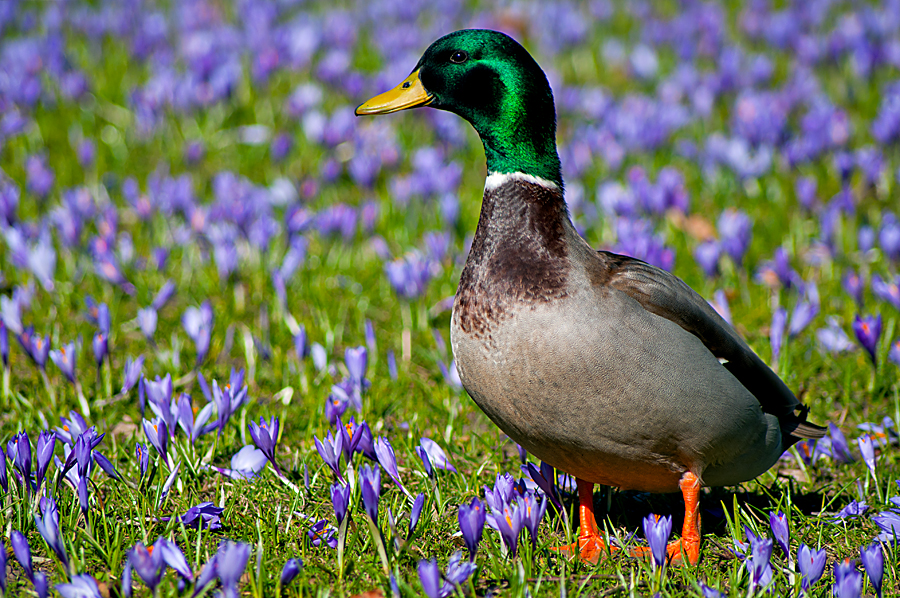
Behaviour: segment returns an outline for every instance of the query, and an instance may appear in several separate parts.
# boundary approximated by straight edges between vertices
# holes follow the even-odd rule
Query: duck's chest
[[[566,296],[570,267],[567,239],[565,206],[560,189],[511,178],[495,188],[486,187],[479,222],[455,298],[451,333],[491,345],[498,327],[521,311],[555,302]]]

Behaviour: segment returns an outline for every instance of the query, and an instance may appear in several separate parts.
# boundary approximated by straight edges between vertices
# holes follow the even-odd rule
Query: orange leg
[[[668,544],[667,551],[670,561],[675,564],[683,564],[682,552],[692,566],[699,561],[700,531],[699,500],[700,481],[694,474],[687,472],[682,477],[679,484],[685,503],[685,517],[681,539]],[[607,545],[598,530],[593,509],[593,483],[577,479],[579,499],[579,533],[577,546],[580,557],[585,562],[596,563],[604,551],[616,551],[617,547]],[[638,547],[629,551],[631,556],[644,558],[651,555],[648,547]],[[555,549],[574,555],[575,545],[559,547]]]
[[[685,515],[681,540],[668,544],[667,551],[673,562],[681,562],[682,550],[691,565],[696,565],[699,560],[700,532],[699,497],[700,481],[692,472],[685,472],[679,484],[685,503]]]
[[[593,483],[576,478],[579,500],[579,533],[577,542],[570,546],[562,546],[553,549],[566,553],[574,558],[576,549],[583,562],[596,563],[605,550],[614,551],[619,549],[613,546],[608,546],[599,532],[595,517],[593,505]]]

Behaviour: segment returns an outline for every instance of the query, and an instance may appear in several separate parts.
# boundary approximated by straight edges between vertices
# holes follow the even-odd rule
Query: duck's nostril
[[[402,88],[405,89],[409,88],[411,84],[409,83],[411,82],[405,82],[402,84]]]

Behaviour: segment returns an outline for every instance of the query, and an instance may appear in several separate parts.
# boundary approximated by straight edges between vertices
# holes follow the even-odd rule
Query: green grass
[[[71,33],[67,48],[92,82],[92,95],[78,104],[46,103],[34,108],[35,128],[0,145],[0,166],[23,190],[19,218],[29,222],[59,205],[62,188],[82,185],[117,208],[119,231],[131,234],[136,257],[148,257],[155,246],[172,247],[164,270],[126,265],[124,273],[137,289],[132,297],[96,276],[88,250],[60,251],[52,293],[35,284],[34,301],[22,318],[56,346],[80,338],[77,374],[92,410],[89,421],[106,435],[100,447],[126,479],[117,483],[98,471],[91,479],[91,512],[82,518],[76,494],[63,482],[55,493],[72,573],[90,573],[116,596],[128,548],[163,536],[178,542],[196,573],[226,537],[254,547],[241,586],[244,595],[275,596],[279,572],[287,558],[301,557],[305,567],[283,596],[355,595],[372,590],[390,594],[389,580],[355,489],[342,564],[333,549],[309,544],[309,519],[335,522],[328,489],[334,479],[312,443],[329,429],[323,410],[332,384],[345,376],[344,349],[364,344],[365,320],[373,322],[378,349],[369,355],[369,388],[357,417],[391,440],[408,490],[427,496],[422,518],[412,539],[405,541],[410,503],[383,472],[378,526],[385,539],[387,563],[404,596],[423,592],[415,569],[420,559],[436,558],[443,570],[452,552],[462,549],[456,509],[505,471],[521,477],[518,451],[465,394],[446,385],[437,362],[452,359],[435,341],[433,329],[448,339],[449,314],[434,307],[456,290],[465,239],[475,230],[484,173],[482,149],[475,134],[467,130],[466,145],[448,156],[464,165],[459,224],[448,227],[434,201],[396,205],[389,194],[390,170],[381,174],[372,190],[358,187],[345,175],[322,185],[305,207],[315,211],[341,201],[355,206],[374,198],[380,209],[374,230],[397,256],[417,246],[427,230],[451,229],[451,254],[423,297],[407,304],[397,298],[365,233],[347,242],[310,233],[307,259],[287,285],[288,313],[279,306],[268,272],[279,264],[288,238],[282,225],[266,255],[239,241],[240,264],[232,276],[222,281],[203,244],[176,241],[183,217],[157,215],[144,224],[121,198],[120,181],[133,176],[146,193],[148,176],[160,169],[191,175],[199,204],[211,202],[213,175],[227,169],[265,186],[284,176],[298,183],[316,177],[323,162],[337,152],[307,141],[298,125],[283,114],[284,100],[296,84],[309,80],[310,72],[278,72],[267,86],[257,87],[245,76],[231,101],[192,114],[168,113],[154,135],[141,137],[128,100],[129,89],[146,78],[146,67],[130,62],[124,45],[114,40],[87,40]],[[615,553],[595,566],[564,558],[550,548],[569,542],[578,531],[549,507],[535,551],[524,533],[518,558],[504,556],[498,534],[486,528],[469,590],[479,595],[525,596],[700,595],[700,581],[733,596],[747,595],[748,571],[730,551],[746,525],[768,537],[768,513],[783,509],[791,521],[793,558],[800,543],[827,549],[829,566],[811,595],[831,595],[832,563],[855,558],[879,531],[870,518],[898,494],[898,457],[893,446],[879,457],[877,487],[861,461],[841,466],[826,458],[804,469],[791,459],[738,488],[705,490],[700,500],[704,535],[699,566],[668,568],[662,581],[649,564]],[[755,219],[753,242],[745,263],[756,265],[785,243],[802,277],[818,282],[823,313],[785,348],[774,368],[811,408],[813,422],[836,422],[854,443],[856,424],[900,417],[898,366],[886,359],[900,313],[866,292],[866,312],[881,312],[886,322],[875,370],[861,350],[835,357],[820,350],[814,335],[828,314],[840,317],[847,331],[856,309],[839,282],[845,266],[887,276],[895,265],[877,251],[863,256],[856,251],[856,229],[862,222],[877,224],[897,193],[891,177],[875,190],[854,179],[859,212],[843,221],[838,237],[839,257],[815,268],[804,261],[819,224],[799,208],[792,188],[798,173],[778,167],[758,180],[741,182],[728,172],[710,175],[666,144],[655,153],[629,157],[619,173],[598,160],[581,181],[590,198],[601,180],[622,179],[629,165],[644,165],[653,179],[658,168],[671,163],[684,174],[695,217],[713,224],[724,207],[737,205]],[[176,393],[186,392],[204,406],[196,374],[224,382],[232,368],[246,368],[250,402],[233,417],[220,439],[209,433],[192,446],[179,431],[171,451],[182,464],[177,483],[164,499],[159,494],[168,469],[157,463],[142,481],[133,456],[136,442],[144,443],[136,390],[117,396],[126,357],[144,354],[146,376],[172,374]],[[717,288],[727,291],[737,328],[766,362],[771,360],[767,331],[775,305],[793,308],[797,294],[763,287],[746,271],[725,262],[720,277],[706,280],[690,256],[698,241],[679,219],[667,218],[656,226],[676,252],[675,272],[709,299]],[[0,404],[0,440],[26,429],[33,440],[79,404],[75,390],[52,363],[47,370],[58,403],[51,405],[40,374],[11,338],[10,393]],[[229,467],[229,458],[249,441],[248,422],[275,415],[283,426],[277,458],[295,492],[267,467],[257,481],[230,481],[205,466]],[[680,497],[598,489],[594,502],[611,536],[641,535],[641,519],[649,513],[672,514],[679,534],[683,509]],[[573,59],[552,64],[567,85],[606,83],[617,97],[645,86],[600,64],[600,39],[639,26],[624,15],[598,27]],[[892,70],[862,83],[842,68],[825,66],[817,74],[854,122],[852,148],[871,143],[867,126],[877,110],[883,81],[897,74]],[[39,568],[58,584],[68,575],[39,536],[33,520],[35,506],[14,483],[0,498],[3,537],[15,528],[27,535]],[[195,351],[180,322],[184,309],[209,300],[216,316],[209,356],[194,370]],[[420,113],[390,117],[403,151],[397,173],[409,173],[412,150],[439,141]],[[87,295],[109,306],[111,361],[96,375],[89,342],[95,331],[85,318]],[[294,133],[295,147],[285,162],[273,163],[266,147],[239,143],[238,128],[253,123]],[[155,347],[145,340],[134,318],[168,278],[179,291],[160,314]],[[57,183],[47,200],[39,201],[24,192],[26,156],[45,152]],[[310,359],[296,359],[289,318],[305,326],[311,341],[323,344],[338,374],[317,373]],[[439,441],[460,473],[439,472],[435,480],[426,477],[414,449],[423,435]],[[174,518],[204,500],[224,508],[221,531],[186,529]],[[697,139],[728,126],[731,102],[720,100],[710,120],[691,124],[683,135]],[[830,158],[823,158],[801,172],[817,177],[820,197],[828,199],[840,188]],[[800,582],[776,547],[773,554],[775,595],[797,594]],[[14,267],[8,250],[1,255],[3,295],[34,279],[26,269]],[[95,139],[98,160],[85,171],[77,165],[72,139]],[[836,524],[828,518],[852,500],[863,498],[872,509],[866,516]],[[31,586],[10,553],[7,595],[27,595]],[[885,596],[898,591],[896,548],[886,547]],[[613,243],[613,225],[602,220],[589,226],[586,237],[597,246]],[[207,156],[195,166],[183,163],[184,142],[195,138],[204,142]],[[362,102],[328,89],[324,109]],[[170,570],[160,588],[160,596],[177,596],[177,576]],[[581,124],[571,115],[561,114],[561,140]],[[397,354],[398,379],[388,376],[387,350]],[[577,499],[567,496],[568,521],[576,521]],[[98,223],[86,223],[83,241],[98,234]],[[896,148],[885,148],[886,164],[897,166]],[[664,52],[660,62],[669,69],[677,58]],[[376,66],[371,56],[356,57],[366,69]],[[59,470],[50,466],[50,486],[58,484]],[[150,594],[135,578],[135,595]],[[388,523],[388,507],[396,519],[396,529]],[[786,55],[772,53],[782,67]]]

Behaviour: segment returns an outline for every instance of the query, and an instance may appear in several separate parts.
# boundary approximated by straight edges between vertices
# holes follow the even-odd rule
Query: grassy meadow
[[[898,592],[900,368],[900,3],[812,2],[503,2],[323,2],[291,0],[80,0],[40,2],[0,1],[0,352],[4,364],[0,408],[0,590],[8,596],[452,596],[873,596]],[[373,118],[355,118],[354,107],[405,79],[432,40],[464,26],[500,29],[522,42],[548,74],[557,104],[559,145],[572,221],[593,246],[632,255],[674,272],[714,304],[810,408],[810,420],[831,427],[825,440],[796,446],[755,482],[701,492],[702,558],[698,566],[663,567],[616,552],[592,566],[554,551],[577,536],[577,497],[566,473],[546,471],[490,422],[461,388],[448,342],[452,300],[477,222],[485,174],[483,147],[471,127],[455,115],[424,109]],[[683,520],[682,498],[595,488],[595,506],[610,537],[622,545],[645,545],[644,517],[671,514],[675,537]],[[546,510],[533,535],[520,520],[511,537],[490,527],[527,504]],[[462,520],[476,496],[489,521]]]

